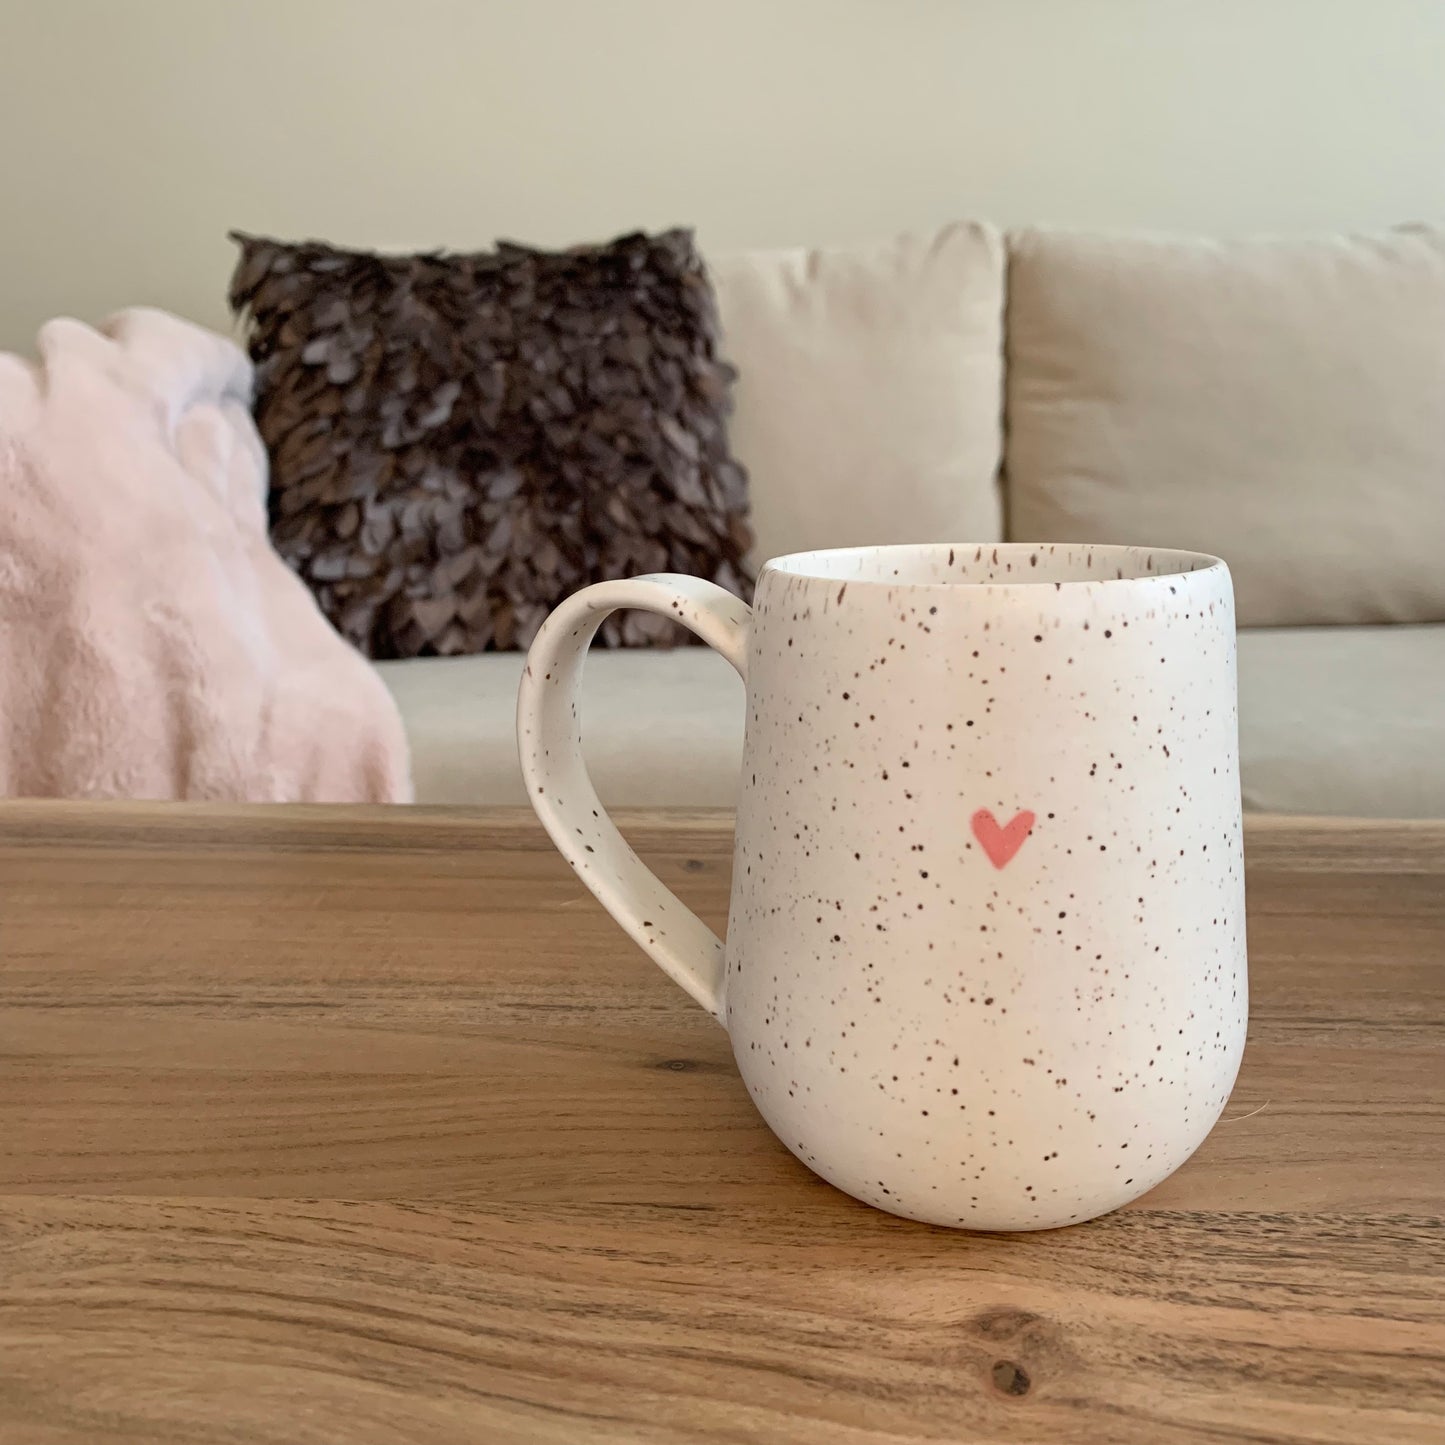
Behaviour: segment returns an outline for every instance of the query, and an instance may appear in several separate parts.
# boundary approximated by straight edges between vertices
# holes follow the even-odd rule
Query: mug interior
[[[1127,581],[1182,575],[1224,565],[1210,555],[1170,549],[1119,545],[1001,543],[977,544],[939,543],[832,549],[792,554],[768,561],[762,571],[815,579],[908,586],[993,585],[1054,585]]]

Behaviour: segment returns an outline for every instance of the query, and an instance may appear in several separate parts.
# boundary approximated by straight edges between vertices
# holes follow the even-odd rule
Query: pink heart
[[[1000,870],[1013,859],[1030,833],[1035,823],[1035,814],[1027,809],[1017,813],[1006,826],[1000,827],[993,813],[988,808],[981,808],[972,815],[971,824],[974,835],[994,866]]]

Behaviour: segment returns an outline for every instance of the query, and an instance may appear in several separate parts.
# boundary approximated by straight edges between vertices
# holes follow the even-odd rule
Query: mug
[[[745,1086],[770,1129],[808,1168],[861,1201],[912,1219],[977,1230],[1035,1230],[1083,1222],[1140,1196],[1178,1168],[1204,1139],[1229,1097],[1244,1047],[1247,987],[1232,584],[1221,560],[1185,552],[1122,546],[948,544],[840,549],[780,557],[761,568],[753,606],[697,577],[658,575],[594,584],[561,603],[530,649],[518,703],[519,751],[531,801],[557,848],[636,942],[727,1029]],[[747,714],[726,944],[648,871],[613,825],[591,787],[580,748],[579,686],[586,650],[602,619],[618,608],[642,608],[679,621],[722,654],[746,681]]]

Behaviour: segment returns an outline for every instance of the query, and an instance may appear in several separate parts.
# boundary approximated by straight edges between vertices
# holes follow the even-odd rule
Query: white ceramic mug
[[[753,609],[711,584],[686,576],[652,576],[591,586],[562,603],[534,640],[518,702],[521,759],[533,805],[558,848],[638,944],[727,1028],[744,1082],[768,1125],[801,1161],[843,1190],[886,1211],[939,1224],[989,1230],[1043,1229],[1093,1218],[1143,1193],[1179,1167],[1204,1139],[1229,1095],[1245,1043],[1247,992],[1232,589],[1227,567],[1212,557],[1143,548],[1015,545],[862,548],[786,556],[763,567]],[[617,832],[595,795],[579,751],[579,679],[588,646],[602,619],[617,608],[645,608],[680,621],[723,654],[747,682],[747,720],[726,946],[656,879]]]

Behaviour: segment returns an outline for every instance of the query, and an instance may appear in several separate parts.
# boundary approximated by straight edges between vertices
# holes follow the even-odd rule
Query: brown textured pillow
[[[280,552],[303,577],[338,630],[373,658],[525,647],[548,610],[570,591],[593,581],[664,569],[694,573],[748,595],[745,475],[729,454],[725,426],[734,371],[717,358],[715,301],[688,231],[677,230],[550,254],[506,243],[485,254],[385,256],[234,234],[242,253],[229,290],[233,310],[250,313],[250,352],[257,365],[256,421],[270,452],[272,538]],[[608,620],[601,636],[609,646],[679,641],[674,623],[626,612]]]

